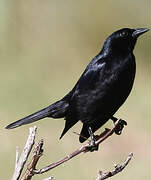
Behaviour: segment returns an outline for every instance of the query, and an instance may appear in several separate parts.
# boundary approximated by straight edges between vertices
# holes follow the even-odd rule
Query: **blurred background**
[[[99,52],[106,37],[116,30],[125,27],[135,28],[140,27],[146,27],[151,28],[150,20],[151,18],[151,0],[144,1],[138,0],[117,1],[85,0],[78,1],[64,0],[60,1],[56,0],[0,0],[0,123],[0,141],[1,146],[0,151],[0,172],[1,179],[11,179],[14,168],[15,155],[16,145],[21,152],[27,138],[29,127],[36,125],[38,129],[36,140],[44,138],[44,155],[40,160],[38,164],[38,168],[42,167],[61,158],[73,151],[82,145],[78,141],[78,136],[72,133],[73,131],[80,132],[81,126],[80,122],[65,135],[63,139],[59,140],[60,135],[64,126],[64,120],[59,120],[47,119],[9,131],[3,128],[8,124],[40,109],[62,98],[74,85],[90,60]],[[98,170],[107,171],[113,169],[113,165],[123,161],[130,152],[134,152],[134,158],[126,169],[120,174],[112,178],[116,180],[126,180],[131,178],[138,180],[149,180],[151,177],[150,171],[151,153],[151,109],[151,61],[151,31],[142,36],[138,41],[134,52],[137,60],[137,72],[134,87],[132,92],[125,104],[121,107],[116,116],[126,120],[129,124],[124,130],[121,136],[114,135],[102,144],[98,152],[84,154],[45,174],[33,177],[33,179],[40,180],[50,176],[54,176],[58,180],[80,179],[91,180],[97,177]],[[104,127],[111,127],[111,122],[108,122]]]

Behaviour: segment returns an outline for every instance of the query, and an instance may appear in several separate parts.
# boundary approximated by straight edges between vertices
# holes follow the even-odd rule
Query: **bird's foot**
[[[89,127],[88,130],[90,137],[91,140],[89,142],[89,150],[90,152],[97,151],[99,147],[96,143],[97,137],[99,136],[95,136],[93,132],[92,131],[91,127]]]
[[[125,125],[126,127],[127,123],[125,120],[120,119],[118,124],[116,128],[115,129],[115,134],[120,135],[121,135],[122,131]]]

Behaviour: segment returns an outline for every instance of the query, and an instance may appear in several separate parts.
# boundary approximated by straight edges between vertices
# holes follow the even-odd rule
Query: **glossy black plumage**
[[[90,126],[93,132],[94,132],[110,119],[112,118],[115,113],[124,102],[127,98],[132,88],[135,76],[135,58],[133,54],[133,50],[136,43],[138,36],[150,30],[146,28],[133,29],[125,28],[115,32],[109,36],[106,40],[102,49],[98,55],[89,63],[84,72],[74,87],[64,98],[49,106],[35,113],[13,123],[7,126],[6,128],[9,129],[33,122],[46,117],[59,118],[65,118],[65,127],[62,133],[61,137],[74,125],[80,120],[82,121],[83,127],[81,131],[80,142],[86,141],[84,139],[89,137],[88,128]]]

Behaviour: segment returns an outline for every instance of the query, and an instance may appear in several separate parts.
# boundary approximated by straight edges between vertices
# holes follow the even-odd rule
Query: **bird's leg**
[[[126,127],[127,123],[125,120],[120,119],[119,123],[116,129],[115,130],[115,134],[120,135],[121,134],[124,127],[125,125]],[[111,119],[114,123],[118,120],[117,118],[112,116]]]
[[[95,137],[94,133],[92,131],[91,127],[89,127],[88,130],[91,140],[91,144],[94,145],[95,145],[96,138]]]
[[[89,143],[90,145],[90,151],[92,152],[93,151],[97,151],[98,149],[98,145],[96,145],[96,137],[93,132],[91,128],[92,127],[88,127],[88,131],[91,139]]]

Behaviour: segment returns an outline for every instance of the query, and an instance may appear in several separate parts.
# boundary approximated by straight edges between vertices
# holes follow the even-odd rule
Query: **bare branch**
[[[13,176],[11,180],[19,180],[19,178],[24,167],[24,165],[26,162],[29,155],[34,144],[35,136],[37,127],[36,129],[36,126],[32,127],[29,130],[29,135],[24,148],[21,154],[20,158],[18,158],[18,148],[16,151],[16,155],[15,170]]]
[[[96,180],[104,180],[115,175],[123,170],[129,163],[133,156],[133,153],[130,153],[125,161],[124,161],[123,165],[121,165],[117,164],[119,165],[115,165],[114,170],[107,172],[103,173],[102,171],[99,171],[98,176]]]
[[[16,170],[17,166],[19,158],[19,149],[17,145],[16,150],[16,154],[15,167]]]
[[[42,179],[45,180],[54,180],[54,178],[53,177],[49,177],[49,178]]]
[[[90,152],[98,150],[99,145],[110,136],[114,133],[122,130],[124,126],[122,123],[124,121],[119,119],[120,120],[117,120],[113,128],[111,129],[106,129],[98,136],[96,141],[92,143],[91,141],[88,143],[82,146],[81,147],[70,154],[61,159],[56,162],[52,163],[49,165],[41,169],[37,170],[36,171],[36,166],[39,160],[43,153],[43,140],[40,140],[39,142],[34,149],[34,150],[31,162],[27,165],[27,168],[24,174],[21,179],[22,180],[31,180],[33,176],[37,174],[41,174],[46,172],[62,164],[76,156],[82,153]],[[22,170],[30,152],[34,144],[35,137],[36,131],[36,127],[32,128],[30,128],[30,133],[23,151],[18,161],[18,150],[16,150],[16,166],[14,174],[12,180],[19,180]],[[108,173],[108,177],[112,176],[118,172],[118,171],[122,171],[122,167],[124,166],[116,166],[115,168],[115,172],[113,171]],[[103,177],[105,177],[104,174],[103,175],[100,171],[98,178]],[[53,178],[54,177],[50,177],[46,179],[44,180],[52,180]],[[101,179],[96,179],[99,180],[103,180]],[[125,166],[127,165],[126,163]]]
[[[95,149],[93,150],[94,145],[88,143],[88,144],[85,145],[76,150],[72,153],[61,159],[56,162],[53,163],[39,170],[34,170],[33,174],[41,174],[46,172],[66,162],[67,161],[68,161],[74,157],[82,153],[90,152],[95,150]],[[111,129],[105,129],[105,131],[98,136],[98,140],[95,143],[95,147],[97,146],[110,136],[114,133],[117,127],[119,127],[119,125],[121,122],[120,118],[119,120],[117,120],[113,128]]]
[[[32,159],[30,163],[29,163],[25,172],[22,178],[20,179],[23,180],[31,180],[32,176],[34,175],[33,172],[36,168],[37,163],[39,159],[42,155],[43,151],[43,147],[42,149],[43,145],[43,140],[40,140],[38,144],[35,146]]]

